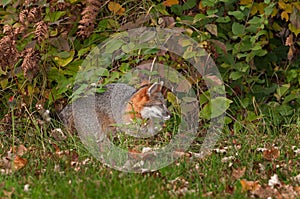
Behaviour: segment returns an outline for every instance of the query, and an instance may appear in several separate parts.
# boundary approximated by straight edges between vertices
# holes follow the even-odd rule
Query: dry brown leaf
[[[293,34],[290,34],[286,39],[285,45],[288,46],[292,46],[294,44],[293,39]]]
[[[277,174],[275,174],[272,176],[271,177],[268,182],[268,185],[272,188],[279,186],[281,186],[281,182],[280,182]]]
[[[27,159],[23,158],[22,158],[17,155],[14,159],[14,163],[13,166],[14,170],[19,170],[27,165],[28,161]]]
[[[12,152],[19,156],[23,156],[27,151],[27,149],[24,145],[20,145],[17,147],[15,146],[12,150]]]
[[[4,190],[3,189],[3,193],[5,197],[5,198],[10,199],[11,199],[14,192],[15,192],[15,188],[13,186],[10,191]]]
[[[240,180],[240,182],[242,186],[242,191],[244,192],[249,191],[253,192],[260,189],[261,185],[260,186],[259,181],[248,181],[244,179]]]
[[[273,197],[277,198],[276,195],[277,197],[279,193],[277,189],[272,189],[271,187],[267,186],[265,187],[261,187],[258,189],[252,192],[250,192],[259,198],[267,198],[275,196]]]
[[[119,3],[113,2],[109,2],[108,7],[108,9],[116,15],[116,14],[119,15],[123,15],[125,11],[125,7],[124,9]]]
[[[239,179],[244,176],[246,169],[246,167],[241,167],[243,168],[233,169],[232,173],[232,177],[235,179]]]
[[[294,46],[290,46],[287,57],[288,57],[288,59],[290,62],[293,58],[296,51],[296,48]]]
[[[175,5],[179,4],[179,1],[178,0],[167,0],[163,2],[163,6],[164,5],[168,7],[172,7],[170,6]]]
[[[280,154],[280,152],[278,148],[273,146],[272,148],[268,149],[263,151],[263,155],[264,159],[271,161],[272,160],[279,158]]]

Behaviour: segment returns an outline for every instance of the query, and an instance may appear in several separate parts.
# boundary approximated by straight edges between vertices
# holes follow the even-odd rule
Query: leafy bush
[[[299,49],[300,7],[298,2],[293,0],[275,1],[268,0],[256,2],[249,0],[238,1],[234,0],[204,0],[200,2],[193,0],[188,0],[183,2],[168,0],[161,2],[144,0],[140,3],[123,1],[118,3],[110,2],[103,3],[93,0],[79,1],[55,1],[43,2],[31,0],[24,2],[3,1],[1,16],[2,35],[0,52],[1,100],[2,106],[0,112],[2,123],[9,120],[12,107],[19,110],[19,116],[33,112],[41,112],[35,108],[37,103],[44,110],[50,108],[52,112],[59,111],[70,97],[75,76],[82,65],[82,61],[95,46],[109,37],[111,33],[146,25],[173,28],[179,28],[202,45],[215,60],[226,84],[228,97],[236,103],[231,104],[227,120],[237,130],[244,124],[258,122],[264,125],[268,117],[275,127],[288,122],[287,118],[299,113],[299,84],[300,80],[299,65]],[[152,59],[158,52],[125,58],[106,70],[106,83],[116,79],[139,62]],[[178,58],[165,53],[160,60],[168,60],[178,71],[183,71],[189,67]],[[192,83],[196,85],[201,81],[193,79]],[[30,111],[26,113],[25,109]]]

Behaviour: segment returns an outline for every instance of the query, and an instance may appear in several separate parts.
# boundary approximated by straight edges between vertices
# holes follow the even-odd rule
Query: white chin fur
[[[162,115],[162,114],[161,110],[155,107],[146,107],[142,109],[141,114],[142,118],[151,118],[155,117],[157,118],[161,118],[165,119],[164,118]]]

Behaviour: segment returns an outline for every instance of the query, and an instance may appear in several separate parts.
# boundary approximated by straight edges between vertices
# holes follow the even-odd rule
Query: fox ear
[[[162,81],[160,82],[156,82],[151,85],[147,90],[147,95],[149,96],[154,93],[157,92],[161,92],[163,85],[164,82]]]

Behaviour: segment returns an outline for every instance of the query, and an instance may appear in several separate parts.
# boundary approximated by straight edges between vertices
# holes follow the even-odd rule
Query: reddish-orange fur
[[[148,90],[151,86],[152,85],[148,85],[148,86],[143,87],[136,92],[131,98],[128,104],[126,109],[126,113],[129,114],[129,120],[131,119],[138,118],[142,118],[141,113],[142,109],[144,108],[147,103],[151,102],[150,96],[147,94]],[[156,88],[158,89],[154,91],[151,92],[161,92],[161,86],[160,86]]]
[[[149,102],[149,96],[147,95],[147,91],[150,86],[146,86],[135,93],[131,98],[128,104],[126,109],[126,113],[128,113],[130,117],[130,119],[138,118],[142,118],[141,115],[141,111],[146,103]]]

